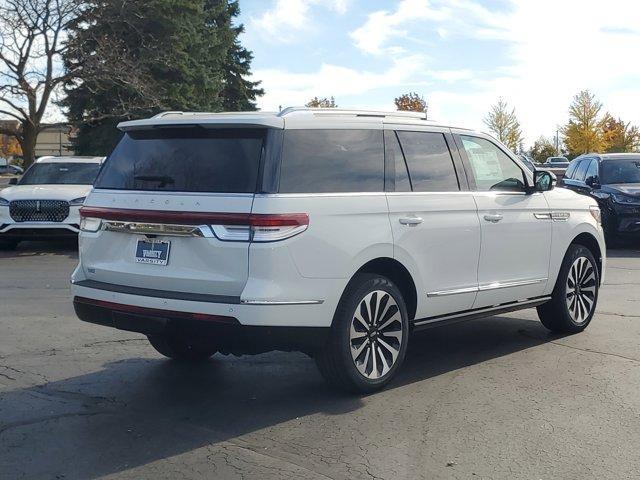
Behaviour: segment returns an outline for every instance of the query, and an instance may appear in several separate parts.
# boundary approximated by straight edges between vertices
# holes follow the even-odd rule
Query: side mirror
[[[10,178],[8,182],[9,185],[17,185],[18,181],[18,178],[14,177],[12,178]]]
[[[585,180],[585,184],[590,187],[595,189],[600,188],[599,180],[597,176],[590,176]]]
[[[540,192],[549,191],[553,189],[556,185],[557,181],[557,177],[551,172],[544,170],[537,170],[533,172],[534,178],[534,191]]]

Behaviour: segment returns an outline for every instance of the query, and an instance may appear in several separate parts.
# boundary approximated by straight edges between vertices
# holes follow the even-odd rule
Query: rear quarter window
[[[383,134],[382,130],[354,130],[308,129],[299,130],[284,130],[279,193],[325,193],[358,192],[382,192],[384,188],[384,163]]]
[[[252,193],[256,191],[260,161],[268,129],[236,128],[224,128],[210,129],[192,126],[188,128],[160,128],[127,132],[107,160],[96,182],[95,188],[129,190],[227,193]]]

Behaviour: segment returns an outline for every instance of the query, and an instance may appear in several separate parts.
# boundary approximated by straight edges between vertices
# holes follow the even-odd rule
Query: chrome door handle
[[[487,214],[483,216],[485,220],[492,223],[496,223],[503,219],[503,215],[499,214]]]
[[[405,225],[417,225],[423,223],[423,219],[420,217],[404,217],[399,219],[400,224]]]

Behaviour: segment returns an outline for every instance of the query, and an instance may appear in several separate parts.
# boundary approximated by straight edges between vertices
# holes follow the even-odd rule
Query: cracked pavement
[[[77,259],[72,244],[23,244],[17,252],[0,252],[0,479],[200,479],[531,479],[640,478],[640,317],[640,249],[610,251],[606,285],[601,291],[598,312],[587,332],[574,336],[550,335],[539,323],[533,310],[428,330],[413,337],[402,373],[385,391],[362,398],[333,392],[325,386],[311,359],[299,353],[274,353],[242,358],[217,356],[202,366],[179,365],[161,358],[142,336],[78,322],[72,311],[68,279]]]

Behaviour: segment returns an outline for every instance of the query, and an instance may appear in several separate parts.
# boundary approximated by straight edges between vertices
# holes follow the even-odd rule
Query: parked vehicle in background
[[[557,157],[548,157],[544,164],[542,164],[541,168],[548,171],[552,172],[556,177],[558,181],[561,181],[569,164],[568,158],[559,156]]]
[[[531,172],[506,147],[488,135],[427,121],[423,113],[291,108],[278,113],[253,112],[220,114],[172,113],[119,124],[124,136],[107,160],[81,211],[80,262],[71,279],[75,310],[81,320],[145,334],[159,353],[178,360],[202,361],[217,352],[238,354],[257,353],[275,349],[304,351],[313,356],[327,381],[344,389],[368,392],[384,387],[401,366],[412,331],[441,324],[537,306],[541,322],[552,331],[576,333],[586,328],[594,314],[606,256],[597,202],[564,189],[554,189],[554,177],[548,172]]]
[[[29,167],[20,179],[12,178],[8,187],[0,191],[0,247],[11,249],[16,247],[20,241],[28,239],[45,240],[60,237],[78,235],[80,221],[79,210],[91,189],[104,157],[42,157]]]
[[[572,161],[563,180],[563,186],[582,194],[588,195],[597,201],[602,212],[603,227],[609,244],[614,244],[620,239],[633,239],[640,240],[640,154],[621,154],[590,154],[581,156]]]
[[[6,164],[4,165],[0,164],[0,175],[22,175],[24,172],[23,168],[19,166],[11,164]]]

